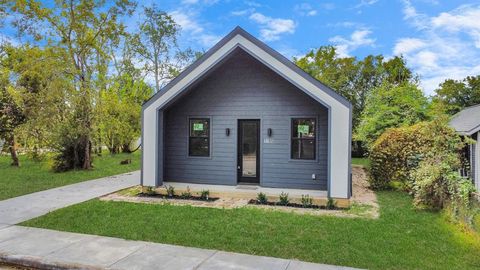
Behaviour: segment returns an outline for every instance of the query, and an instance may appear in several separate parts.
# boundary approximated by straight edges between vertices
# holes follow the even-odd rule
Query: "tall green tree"
[[[64,73],[62,56],[57,49],[48,47],[44,49],[27,45],[15,47],[11,45],[4,45],[6,56],[2,62],[4,68],[8,69],[10,73],[12,89],[25,116],[25,122],[15,130],[18,139],[24,149],[33,151],[34,156],[38,156],[37,150],[41,148],[50,147],[51,143],[52,134],[55,130],[58,123],[63,121],[68,110],[67,100],[72,91],[72,86],[70,82],[69,76]]]
[[[448,79],[441,83],[438,89],[435,90],[436,94],[433,98],[434,106],[439,107],[445,111],[448,114],[452,115],[458,112],[464,108],[470,106],[480,104],[480,75],[475,76],[469,76],[461,80]]]
[[[294,63],[311,75],[336,91],[348,99],[353,104],[353,129],[355,130],[359,123],[361,114],[365,107],[366,101],[373,89],[385,83],[389,83],[393,85],[399,85],[406,82],[415,82],[416,78],[407,66],[403,58],[397,57],[387,60],[381,55],[369,55],[360,60],[354,57],[338,57],[335,47],[331,46],[322,46],[317,49],[309,51],[303,58],[294,58]]]
[[[367,99],[365,109],[362,113],[361,120],[356,133],[356,139],[360,140],[366,143],[368,147],[371,147],[378,137],[389,128],[411,125],[427,119],[429,103],[423,92],[416,84],[406,83],[399,85],[393,85],[389,83],[385,83],[374,89]]]
[[[192,61],[199,54],[190,49],[180,50],[177,43],[177,38],[180,31],[180,27],[169,14],[159,9],[155,4],[150,7],[144,7],[144,13],[143,18],[138,27],[138,31],[132,35],[130,42],[131,49],[137,54],[144,65],[145,72],[149,75],[153,75],[155,82],[155,92],[160,91],[161,87],[178,74],[181,69]]]
[[[17,127],[25,122],[25,116],[23,111],[16,100],[12,94],[11,84],[9,78],[10,73],[2,67],[0,71],[0,139],[5,140],[8,150],[11,155],[12,161],[11,166],[21,166],[17,155],[15,130]]]
[[[132,14],[135,4],[128,0],[120,0],[112,2],[89,0],[59,0],[49,4],[39,1],[28,1],[16,0],[12,10],[20,16],[15,24],[21,32],[30,34],[37,40],[48,42],[49,46],[55,46],[64,50],[66,57],[64,61],[70,65],[65,71],[71,74],[74,80],[76,92],[71,104],[75,109],[68,128],[75,132],[68,135],[72,137],[68,142],[73,146],[65,146],[63,150],[64,154],[60,155],[58,161],[71,157],[73,160],[61,165],[62,169],[70,169],[67,167],[90,169],[92,164],[92,132],[94,128],[93,108],[94,104],[96,81],[99,77],[95,66],[98,62],[98,56],[104,53],[109,40],[115,39],[124,31],[124,27],[119,18],[126,14]]]

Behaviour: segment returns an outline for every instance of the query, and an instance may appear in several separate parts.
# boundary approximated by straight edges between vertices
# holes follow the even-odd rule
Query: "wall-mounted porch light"
[[[230,134],[230,128],[226,128],[226,136],[229,136]]]

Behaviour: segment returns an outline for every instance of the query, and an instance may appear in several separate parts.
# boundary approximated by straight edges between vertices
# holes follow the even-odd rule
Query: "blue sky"
[[[307,1],[261,1],[247,0],[243,1],[223,0],[195,0],[171,1],[156,1],[158,6],[170,12],[183,29],[181,40],[182,46],[189,46],[196,49],[207,49],[236,26],[239,25],[289,58],[303,55],[312,48],[329,44],[337,46],[341,56],[350,56],[363,57],[369,54],[382,54],[388,57],[401,54],[406,58],[409,66],[420,75],[422,87],[427,94],[431,94],[441,81],[447,78],[459,79],[469,75],[480,75],[480,1],[400,0]]]
[[[341,56],[363,57],[369,54],[382,54],[388,57],[401,54],[406,58],[408,65],[421,77],[421,86],[427,94],[431,94],[441,81],[447,78],[460,79],[468,75],[480,75],[480,1],[402,0],[303,1],[215,0],[156,0],[156,5],[171,14],[182,27],[180,46],[201,50],[207,50],[237,25],[243,28],[289,58],[301,56],[311,49],[330,44],[336,46]],[[133,25],[142,14],[138,13],[133,19],[128,20],[127,24]],[[12,35],[12,30],[4,27],[3,36]],[[139,5],[151,5],[150,0]]]

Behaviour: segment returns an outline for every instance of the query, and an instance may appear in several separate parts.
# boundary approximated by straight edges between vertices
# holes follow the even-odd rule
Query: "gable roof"
[[[188,67],[175,78],[143,104],[143,110],[156,102],[155,101],[167,93],[177,84],[187,77],[211,58],[215,54],[222,50],[224,47],[238,36],[240,36],[254,44],[259,49],[278,61],[296,74],[302,77],[322,91],[346,107],[350,110],[352,109],[352,105],[347,99],[336,92],[332,89],[311,76],[282,55],[265,44],[238,26],[210,49],[200,58]],[[274,67],[267,64],[263,59],[261,55],[258,55],[244,47],[240,42],[235,44],[234,48],[241,48],[262,62],[283,77],[296,85],[292,78],[288,78]],[[299,87],[301,89],[314,97],[321,102],[322,98],[317,95],[310,93],[309,91]],[[231,49],[222,56],[222,59],[232,53],[233,49]],[[214,67],[219,61],[218,61],[211,64],[207,71]],[[160,107],[166,104],[164,101]],[[191,85],[192,81],[186,84]],[[198,76],[194,81],[200,78]],[[174,96],[180,93],[175,93]]]
[[[450,122],[450,126],[451,126],[458,132],[465,135],[471,135],[479,131],[480,131],[480,104],[479,104],[466,108],[454,115]]]

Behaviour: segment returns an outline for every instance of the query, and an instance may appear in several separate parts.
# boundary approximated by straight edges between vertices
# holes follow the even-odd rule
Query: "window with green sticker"
[[[293,118],[292,121],[291,151],[291,158],[295,159],[314,160],[316,151],[316,118]]]
[[[209,147],[210,149],[210,119],[206,118],[189,118],[189,125],[189,156],[209,156],[210,154]]]

